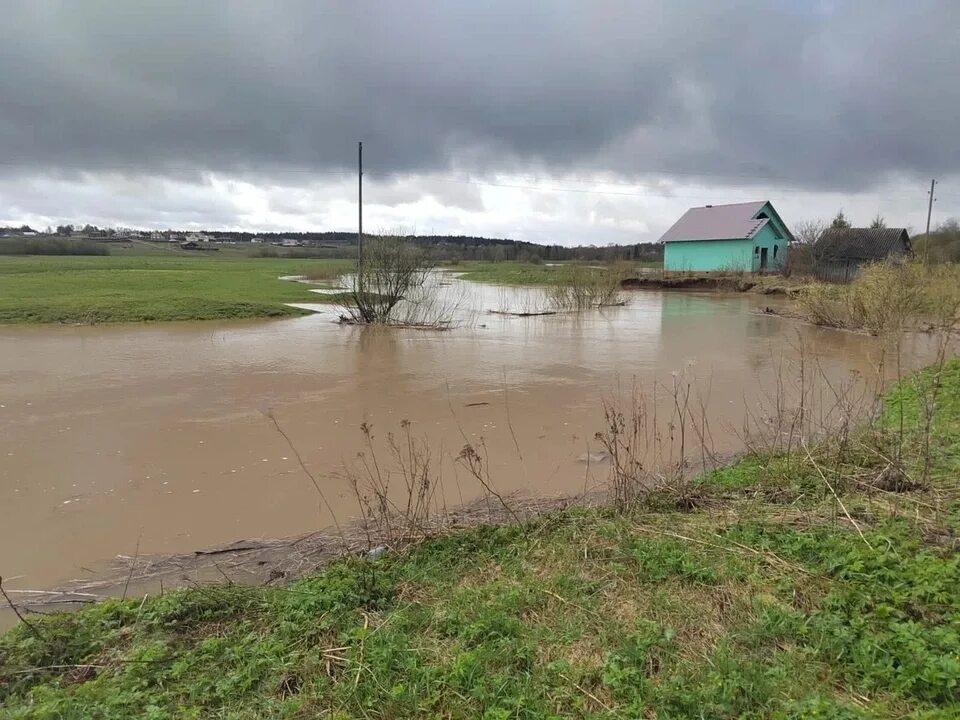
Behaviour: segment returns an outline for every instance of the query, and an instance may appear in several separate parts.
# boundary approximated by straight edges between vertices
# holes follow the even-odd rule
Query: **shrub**
[[[850,285],[818,283],[809,286],[797,296],[799,307],[811,322],[824,326],[863,329],[874,335],[896,332],[917,324],[926,324],[935,328],[949,328],[955,325],[960,304],[960,266],[949,264],[930,266],[917,262],[903,262],[889,261],[866,266]]]
[[[581,310],[593,307],[615,304],[620,301],[621,283],[624,275],[622,270],[614,268],[594,268],[575,265],[570,267],[560,280],[548,288],[547,293],[550,304],[559,309]]]
[[[276,258],[281,256],[280,253],[276,247],[268,245],[259,245],[249,253],[250,257],[257,258]]]
[[[353,322],[364,324],[387,324],[397,322],[396,311],[399,305],[405,298],[414,302],[409,296],[424,286],[429,270],[427,259],[422,249],[398,236],[371,236],[365,241],[363,254],[352,283],[350,305],[345,307],[348,319]]]
[[[104,256],[109,255],[109,250],[104,244],[83,240],[50,237],[52,238],[20,238],[0,240],[0,255],[75,255]]]

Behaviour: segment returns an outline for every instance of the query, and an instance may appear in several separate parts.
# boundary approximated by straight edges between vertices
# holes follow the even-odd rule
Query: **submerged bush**
[[[622,271],[616,268],[596,268],[574,265],[568,269],[560,280],[548,288],[547,293],[550,304],[559,309],[578,310],[620,303],[621,284],[623,277]]]
[[[388,325],[443,329],[449,327],[460,305],[461,298],[443,292],[443,285],[432,272],[432,262],[423,248],[398,235],[367,236],[364,243],[362,258],[355,273],[343,278],[349,288],[347,301],[343,305],[342,321],[367,325]]]

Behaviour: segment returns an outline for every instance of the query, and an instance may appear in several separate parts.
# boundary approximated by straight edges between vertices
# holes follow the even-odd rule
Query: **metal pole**
[[[936,179],[931,179],[931,187],[929,193],[928,209],[928,213],[926,225],[926,235],[929,236],[931,219],[932,211],[932,206],[934,199],[934,191],[936,183]],[[927,244],[929,244],[929,240],[927,240]]]
[[[363,205],[362,182],[363,173],[362,168],[362,142],[358,142],[358,232],[357,236],[358,252],[358,268],[362,263],[363,235]]]

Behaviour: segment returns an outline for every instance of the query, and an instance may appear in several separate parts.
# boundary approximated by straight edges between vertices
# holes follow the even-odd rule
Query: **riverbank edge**
[[[640,264],[640,271],[636,263],[622,261],[613,263],[536,265],[510,262],[496,264],[468,262],[440,269],[456,273],[458,278],[468,281],[515,287],[547,287],[564,281],[568,270],[582,268],[608,271],[618,278],[623,290],[690,290],[724,292],[753,292],[761,294],[791,295],[812,284],[814,279],[803,276],[793,276],[789,278],[780,275],[737,272],[678,272],[664,271],[661,266]]]
[[[766,276],[712,275],[691,275],[682,273],[674,275],[628,277],[621,281],[621,288],[631,290],[689,290],[744,293],[749,292],[767,295],[782,295],[789,296],[799,292],[807,283],[795,281],[791,282],[781,278],[774,279]]]
[[[927,440],[914,434],[921,425],[921,392],[935,374],[929,370],[907,378],[885,395],[884,418],[842,464],[831,465],[840,439],[790,453],[749,455],[700,479],[681,507],[669,493],[652,494],[630,509],[566,508],[515,523],[458,530],[401,550],[341,558],[288,587],[203,586],[136,601],[110,600],[74,613],[29,619],[0,640],[0,698],[16,717],[88,716],[94,707],[105,717],[139,714],[154,706],[156,718],[231,710],[237,718],[329,712],[333,717],[446,715],[615,717],[640,713],[835,717],[944,716],[959,709],[960,603],[955,591],[960,575],[957,549],[960,515],[955,479],[960,455],[960,361],[950,360],[939,377],[941,399]],[[902,472],[891,480],[888,443],[903,411],[908,439],[898,443]],[[914,483],[925,444],[932,449],[932,474],[924,486]]]

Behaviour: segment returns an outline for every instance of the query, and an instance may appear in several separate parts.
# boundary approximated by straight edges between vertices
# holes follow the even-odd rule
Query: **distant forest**
[[[433,235],[409,235],[407,240],[429,249],[438,260],[530,261],[537,259],[545,261],[584,260],[662,260],[662,245],[650,243],[646,244],[599,246],[579,246],[543,245],[509,239],[468,236]],[[356,233],[324,232],[320,233],[265,233],[254,235],[247,233],[213,233],[217,237],[242,242],[257,237],[267,242],[276,242],[286,239],[296,239],[306,246],[342,249],[349,254],[356,251]]]
[[[663,249],[661,244],[651,243],[600,246],[590,245],[572,246],[544,245],[502,238],[444,235],[409,235],[408,240],[429,249],[437,261],[469,260],[496,261],[516,260],[526,262],[580,260],[596,261],[627,260],[654,261],[662,260]],[[156,242],[179,241],[200,235],[215,242],[250,243],[252,248],[260,248],[260,254],[269,255],[271,246],[292,240],[302,245],[301,252],[311,250],[311,256],[332,257],[352,257],[356,252],[356,232],[249,232],[217,230],[187,230],[141,231],[126,229],[101,228],[87,225],[83,226],[63,226],[43,232],[33,230],[27,226],[16,228],[0,228],[0,236],[16,237],[27,233],[39,235],[38,240],[51,235],[107,242],[150,241]]]

